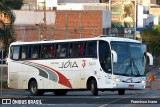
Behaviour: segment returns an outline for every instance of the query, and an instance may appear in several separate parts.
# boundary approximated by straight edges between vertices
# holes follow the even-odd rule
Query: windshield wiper
[[[128,75],[126,74],[130,67],[131,69],[131,76],[140,76],[139,70],[138,69],[133,59],[134,58],[130,58],[130,60],[129,64],[124,71],[123,75]],[[134,75],[134,70],[133,72],[132,66],[133,66],[135,70],[137,75]]]
[[[140,76],[140,73],[133,59],[134,58],[131,58],[133,65],[134,69],[135,68],[137,75],[138,76]]]

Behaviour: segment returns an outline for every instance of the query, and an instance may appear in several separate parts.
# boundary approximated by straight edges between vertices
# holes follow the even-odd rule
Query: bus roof
[[[30,44],[34,44],[41,43],[39,44],[49,43],[53,43],[68,42],[76,42],[81,41],[96,40],[104,40],[109,42],[113,41],[128,42],[141,43],[139,41],[132,39],[126,38],[114,37],[110,37],[98,36],[100,37],[90,38],[86,38],[76,39],[72,39],[58,40],[52,40],[38,41],[26,42],[20,41],[14,42],[10,45],[15,45]]]

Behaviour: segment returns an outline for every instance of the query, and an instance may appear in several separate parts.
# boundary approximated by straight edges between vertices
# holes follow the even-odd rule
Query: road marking
[[[98,107],[103,107],[108,105],[109,104],[111,104],[120,100],[122,99],[116,99],[118,100],[114,100],[108,103],[108,104],[104,104]]]
[[[136,94],[124,97],[110,102],[106,104],[101,105],[98,107],[104,107],[110,104],[112,104],[116,102],[124,99],[127,98],[139,95],[136,93]],[[146,93],[147,93],[147,92],[146,91]]]

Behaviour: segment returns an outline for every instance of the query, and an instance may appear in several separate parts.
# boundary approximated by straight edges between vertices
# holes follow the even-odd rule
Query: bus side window
[[[111,51],[110,50],[109,43],[105,41],[99,41],[99,58],[100,64],[102,68],[105,72],[107,72],[111,73]]]
[[[96,57],[97,57],[97,42],[93,42],[93,56]]]
[[[86,42],[86,45],[85,43],[86,47],[85,48],[86,52],[86,56],[89,57],[97,57],[97,47],[96,42]]]
[[[66,56],[66,44],[61,44],[60,51],[60,56],[61,58],[65,58]]]
[[[44,58],[45,53],[44,50],[44,45],[41,45],[40,48],[40,58]]]
[[[74,43],[73,46],[73,57],[75,57],[75,58],[79,57],[79,43]]]
[[[69,57],[72,57],[73,55],[73,43],[70,43],[69,46]]]
[[[58,43],[56,46],[56,58],[59,58],[60,54],[60,45]]]
[[[66,47],[66,57],[69,57],[69,44],[67,42]]]
[[[84,42],[83,45],[83,56],[86,57],[87,55],[86,56],[87,49],[87,45],[86,47],[87,43],[88,42]]]
[[[27,54],[28,46],[22,46],[21,51],[21,59],[26,59],[27,58]]]
[[[52,45],[46,45],[45,48],[45,58],[51,58],[52,56],[52,49],[51,51]]]
[[[38,58],[39,54],[39,46],[37,45],[35,46],[31,46],[31,58],[36,59],[34,58]]]
[[[51,55],[53,59],[55,55],[55,53],[54,44],[53,46],[52,44],[51,49]]]
[[[80,43],[79,48],[79,56],[82,57],[83,55],[83,43]]]
[[[13,45],[10,49],[10,59],[13,59]]]
[[[20,46],[13,46],[13,58],[14,60],[18,60],[19,59],[20,51]]]

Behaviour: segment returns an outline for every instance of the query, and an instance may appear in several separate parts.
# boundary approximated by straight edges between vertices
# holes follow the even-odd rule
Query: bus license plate
[[[134,88],[134,85],[129,84],[128,87],[130,88]]]

